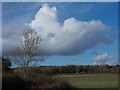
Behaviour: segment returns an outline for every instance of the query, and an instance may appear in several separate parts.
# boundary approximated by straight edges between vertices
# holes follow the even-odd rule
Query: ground
[[[74,86],[78,88],[117,88],[118,86],[118,75],[116,74],[80,74],[78,75],[59,75],[56,77],[62,77],[66,79]]]

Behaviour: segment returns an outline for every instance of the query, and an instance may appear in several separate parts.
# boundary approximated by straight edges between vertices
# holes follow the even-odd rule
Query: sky
[[[2,20],[1,22],[2,18],[2,3],[0,1],[0,14],[1,12],[0,17],[0,42],[2,42]],[[0,56],[2,56],[2,43],[0,43]]]
[[[44,52],[47,56],[46,57],[47,60],[40,65],[80,65],[107,64],[111,65],[119,63],[118,62],[118,29],[118,3],[116,2],[112,3],[108,2],[101,2],[97,3],[93,2],[55,2],[51,2],[47,3],[41,2],[9,2],[3,2],[2,5],[2,48],[2,52],[4,56],[8,56],[11,51],[15,49],[21,39],[23,34],[27,28],[28,27],[36,31],[42,38],[42,44]]]

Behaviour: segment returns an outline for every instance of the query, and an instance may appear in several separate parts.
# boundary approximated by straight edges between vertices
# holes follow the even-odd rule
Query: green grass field
[[[61,77],[67,79],[71,84],[77,88],[117,88],[118,86],[118,75],[116,74],[80,74],[78,75],[59,75],[56,77]]]

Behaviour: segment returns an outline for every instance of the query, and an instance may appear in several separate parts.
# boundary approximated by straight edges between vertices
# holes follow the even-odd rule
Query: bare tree
[[[38,35],[35,31],[31,30],[29,30],[25,32],[23,37],[22,42],[16,49],[13,53],[11,58],[12,62],[13,63],[19,67],[26,67],[38,65],[42,62],[45,61],[44,56],[42,56],[43,49],[42,51],[40,44],[41,46],[41,40],[42,42],[40,35]]]

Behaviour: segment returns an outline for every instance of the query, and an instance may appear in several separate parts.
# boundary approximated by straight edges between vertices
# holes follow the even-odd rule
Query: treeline
[[[23,69],[27,72],[41,73],[44,74],[72,74],[77,73],[75,74],[79,73],[77,74],[82,73],[118,73],[118,72],[120,68],[120,66],[118,65],[114,66],[104,65],[78,65],[80,66],[76,65],[68,65],[66,66],[43,66],[31,67],[17,68],[12,69],[16,72],[19,72],[23,70]]]
[[[11,68],[10,70],[11,64],[10,59],[8,58],[2,58],[2,70],[3,72],[12,70],[14,72],[20,72],[24,70],[24,71],[29,73],[30,72],[38,73],[47,74],[70,74],[77,73],[75,74],[79,73],[77,74],[82,73],[118,73],[120,69],[120,65],[111,66],[109,65],[75,65],[59,66],[41,66],[27,67],[15,68]]]

